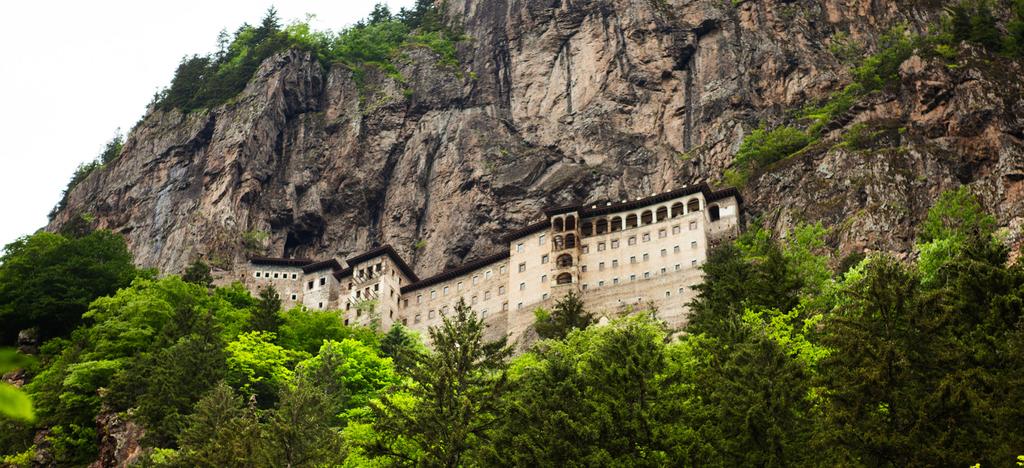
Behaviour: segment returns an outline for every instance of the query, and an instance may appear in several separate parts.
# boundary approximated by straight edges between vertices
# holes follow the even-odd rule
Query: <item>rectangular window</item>
[[[581,265],[580,268],[581,268],[581,272],[586,272],[587,270],[587,265]]]
[[[646,242],[650,241],[651,237],[650,238],[650,233],[645,233],[642,235],[642,239],[645,243]]]
[[[503,274],[507,272],[507,269],[505,265],[501,265],[503,266],[500,266],[499,271],[502,275]]]
[[[673,248],[674,253],[679,253],[680,251],[680,246],[676,245],[678,246],[674,246],[674,250]]]
[[[548,295],[549,294],[545,293],[543,294],[542,295],[542,300],[546,300],[548,299]]]
[[[603,271],[605,266],[604,262],[599,262],[599,271]]]
[[[503,302],[502,307],[502,311],[508,311],[508,302]]]
[[[308,289],[311,290],[314,288],[314,281],[309,281],[307,287],[308,285]]]
[[[430,298],[433,299],[435,299],[437,296],[437,291],[435,290],[431,290],[430,294]]]
[[[416,314],[413,322],[417,324],[421,322],[421,314]]]
[[[457,283],[457,289],[458,291],[462,291],[463,289],[463,281],[462,283],[461,281]]]
[[[275,272],[273,274],[273,278],[276,279],[280,278],[279,277],[279,273]]]
[[[589,246],[587,245],[582,245],[581,248],[581,253],[585,254],[589,253]]]
[[[489,300],[491,296],[491,294],[489,290],[484,292],[484,299],[487,300]]]
[[[547,277],[546,275],[542,275],[541,278],[541,282],[542,284],[546,284],[547,282]]]
[[[662,267],[660,271],[662,273],[660,274],[665,274],[667,271],[668,270],[664,267]]]
[[[617,268],[618,266],[618,261],[617,259],[612,261],[612,268]]]
[[[670,297],[671,293],[670,291],[666,291],[665,293],[665,297]]]
[[[698,245],[696,241],[692,241],[691,244],[691,249],[697,249],[697,245]]]
[[[588,285],[583,283],[581,287],[583,291],[586,291],[588,289]]]
[[[649,254],[645,253],[643,255],[643,261],[645,261],[645,262],[649,260]]]
[[[485,280],[489,280],[491,278],[492,274],[492,270],[487,270],[484,275]]]
[[[521,282],[519,286],[519,290],[522,291],[524,291],[526,288],[526,284],[525,282]]]
[[[548,263],[549,259],[549,255],[546,254],[542,256],[541,260],[541,264],[545,264]]]
[[[677,225],[676,225],[672,227],[672,233],[673,235],[680,234],[681,230],[681,226]]]
[[[291,294],[291,300],[293,301],[297,300],[297,295],[295,294]]]
[[[616,239],[611,241],[611,248],[614,249],[618,248],[619,246],[619,240]]]
[[[636,237],[634,236],[632,236],[628,238],[627,244],[630,245],[635,245],[636,243]]]
[[[323,286],[326,284],[326,277],[321,277],[320,280],[320,285]]]
[[[631,256],[630,259],[630,263],[633,264],[637,263],[636,257],[635,256]]]
[[[435,317],[435,313],[434,310],[430,310],[428,313],[428,319],[432,319]]]
[[[521,310],[523,306],[523,304],[524,303],[520,302],[518,303],[517,304],[517,310]]]
[[[658,232],[658,236],[659,238],[663,238],[667,237],[667,231],[664,229],[660,229]]]
[[[476,304],[478,300],[478,297],[474,295],[471,299],[471,304]]]
[[[538,238],[539,245],[543,246],[544,244],[545,246],[546,236],[545,234],[541,234]]]
[[[619,284],[619,279],[620,278],[616,277],[614,278],[613,279],[613,284],[615,285]]]
[[[526,270],[526,264],[524,263],[520,263],[518,266],[518,271],[521,272],[525,272]]]
[[[516,251],[520,253],[522,253],[524,250],[524,244],[522,243],[518,243],[516,247]]]
[[[691,221],[689,224],[689,230],[691,230],[692,231],[697,229],[697,222],[695,221]]]
[[[650,277],[650,272],[644,272],[644,279],[649,279]]]
[[[666,257],[668,252],[667,253],[667,249],[661,249],[660,254],[661,252],[661,257]]]
[[[261,272],[255,272],[255,276],[256,278],[260,278],[261,276]]]
[[[447,296],[449,291],[449,287],[448,286],[444,286],[442,290],[442,294],[443,296]]]
[[[697,260],[695,259],[691,261],[691,266],[696,266],[697,264]]]
[[[604,242],[599,242],[597,245],[597,249],[600,253],[600,251],[604,251],[606,246]]]
[[[603,287],[604,285],[604,281],[602,280],[603,281],[599,281],[598,285],[599,287]]]
[[[319,308],[322,309],[324,308],[323,304],[321,301],[318,305]]]
[[[477,285],[479,281],[479,276],[473,276],[472,280],[472,284],[475,285]]]
[[[682,295],[684,292],[684,288],[682,287],[681,286],[678,290],[678,294]]]
[[[504,295],[505,293],[505,287],[503,286],[499,286],[498,293],[500,295]]]
[[[681,265],[679,264],[675,264],[675,267],[674,267],[676,271],[679,271],[681,269]]]
[[[636,276],[635,274],[631,274],[630,277],[630,281],[634,281],[636,280]]]

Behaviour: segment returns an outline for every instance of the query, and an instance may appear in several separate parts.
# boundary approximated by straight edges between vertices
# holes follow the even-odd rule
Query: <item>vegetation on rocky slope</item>
[[[4,308],[3,323],[49,330],[36,365],[28,365],[26,387],[39,418],[34,422],[0,418],[0,446],[7,464],[48,463],[77,466],[96,459],[100,412],[117,412],[145,427],[143,461],[152,466],[472,465],[701,466],[969,465],[1004,466],[1013,463],[1024,443],[1020,429],[1024,416],[1024,268],[1010,263],[995,222],[965,187],[942,195],[921,227],[914,260],[899,261],[882,253],[844,262],[833,272],[819,226],[804,226],[781,240],[758,228],[711,252],[685,334],[672,333],[645,310],[605,325],[592,325],[576,298],[567,298],[544,320],[547,339],[514,358],[504,342],[483,342],[483,321],[464,302],[430,332],[431,350],[399,325],[389,331],[345,326],[339,311],[281,310],[272,290],[254,298],[238,284],[211,289],[201,274],[195,283],[139,272],[127,287],[121,275],[84,275],[76,255],[37,255],[22,246],[74,242],[61,235],[39,233],[16,242],[2,259],[0,282],[4,304],[71,304],[56,316],[78,328],[53,328],[30,307]],[[28,286],[54,280],[52,271],[81,276],[82,287],[39,289]],[[93,268],[109,269],[123,261],[122,249],[98,251]],[[112,239],[113,235],[97,230],[80,238]]]
[[[932,27],[930,32],[920,35],[911,34],[904,26],[897,26],[879,38],[876,52],[864,56],[860,47],[843,34],[834,36],[829,49],[838,60],[852,65],[849,73],[853,81],[820,103],[809,105],[794,114],[794,124],[777,126],[770,129],[762,127],[751,132],[743,141],[733,161],[733,167],[724,176],[731,185],[742,186],[750,175],[776,162],[797,154],[822,138],[826,127],[849,112],[857,101],[874,92],[890,92],[899,86],[899,66],[915,53],[927,56],[941,56],[954,63],[957,57],[957,48],[960,43],[967,42],[1012,59],[1024,58],[1024,0],[1000,2],[999,6],[1009,8],[1008,19],[1001,25],[993,11],[993,6],[988,0],[965,0],[947,7],[940,23]]]
[[[222,31],[217,52],[205,56],[193,55],[182,60],[169,87],[154,97],[156,107],[162,109],[179,109],[187,111],[214,107],[228,101],[242,91],[262,62],[274,54],[286,49],[293,48],[312,52],[325,67],[337,62],[349,67],[360,82],[367,67],[375,66],[397,76],[398,72],[394,62],[400,58],[398,53],[401,48],[421,46],[430,48],[438,54],[442,64],[457,65],[454,43],[461,39],[458,33],[445,25],[437,8],[429,0],[418,0],[413,9],[404,9],[393,15],[384,4],[378,4],[368,18],[338,33],[312,30],[307,22],[296,22],[283,27],[274,9],[269,10],[258,26],[244,24],[231,36]]]

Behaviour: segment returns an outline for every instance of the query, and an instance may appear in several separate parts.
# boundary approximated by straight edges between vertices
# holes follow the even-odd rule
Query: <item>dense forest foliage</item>
[[[965,187],[942,195],[923,223],[913,257],[901,260],[882,253],[831,260],[820,226],[803,226],[779,240],[757,227],[711,252],[687,328],[667,331],[653,310],[641,310],[605,325],[595,325],[577,296],[568,296],[550,311],[538,311],[538,330],[544,338],[516,357],[505,342],[484,342],[484,322],[463,302],[424,338],[398,326],[385,330],[345,326],[340,311],[281,310],[276,291],[264,290],[255,298],[239,284],[213,288],[201,264],[190,269],[190,281],[133,269],[122,241],[112,234],[83,227],[62,234],[38,233],[8,245],[0,270],[4,329],[34,327],[42,342],[35,363],[26,363],[28,382],[21,390],[30,397],[36,414],[11,412],[0,423],[0,444],[6,464],[24,467],[41,458],[62,465],[84,465],[97,458],[97,415],[116,413],[145,427],[143,464],[150,466],[246,466],[377,465],[656,466],[1012,465],[1024,449],[1024,268],[1010,261],[996,224]],[[4,333],[4,344],[13,345],[13,333]]]

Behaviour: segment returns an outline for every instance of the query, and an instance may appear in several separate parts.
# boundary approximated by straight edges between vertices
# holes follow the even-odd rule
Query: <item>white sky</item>
[[[155,91],[168,85],[181,58],[194,53],[207,54],[215,49],[217,35],[224,27],[231,33],[244,22],[257,25],[268,6],[275,5],[284,23],[315,13],[314,28],[338,30],[368,15],[376,2],[385,3],[396,13],[401,6],[411,7],[415,0],[343,0],[323,1],[301,0],[179,0],[167,1],[109,0],[19,0],[5,3],[0,36],[0,177],[0,247],[47,224],[47,214],[60,198],[61,192],[78,164],[95,158],[119,127],[125,134],[139,120]]]

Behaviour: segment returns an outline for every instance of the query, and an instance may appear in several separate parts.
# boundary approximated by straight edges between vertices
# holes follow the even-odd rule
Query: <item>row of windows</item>
[[[289,277],[294,280],[298,278],[297,273],[275,272],[266,271],[262,272],[258,271],[254,273],[255,278],[272,279],[289,279]]]
[[[427,319],[432,320],[439,316],[434,310],[430,310],[427,314]],[[414,317],[414,323],[417,324],[421,323],[423,319],[422,314],[416,314]],[[486,318],[488,311],[487,309],[483,309],[479,311],[480,318]],[[442,314],[448,314],[448,306],[444,306],[438,311]],[[508,311],[508,303],[505,301],[502,305],[502,311]],[[403,319],[403,324],[407,324],[407,319]]]
[[[432,289],[429,294],[430,299],[436,299],[438,296],[438,290]],[[448,295],[450,291],[449,286],[444,286],[441,290],[442,297]],[[497,292],[500,296],[505,294],[505,286],[499,286]],[[418,294],[416,297],[416,304],[422,303],[423,298],[423,294]],[[491,290],[484,291],[484,300],[491,298]],[[461,281],[457,285],[457,291],[462,291],[463,289]],[[475,303],[477,296],[473,296],[472,302]],[[408,300],[405,300],[405,306],[408,306]],[[476,284],[475,280],[473,284]]]
[[[620,245],[620,239],[613,239],[607,243],[602,241],[596,244],[597,251],[604,251],[609,244],[612,249],[617,249]],[[649,242],[651,239],[651,232],[641,234],[641,242]],[[667,229],[660,229],[658,232],[658,238],[665,238],[669,235]],[[637,236],[631,236],[627,238],[627,245],[636,245],[637,241]],[[672,226],[672,235],[681,234],[681,225]],[[690,222],[689,230],[697,230],[697,224],[695,220]],[[581,246],[582,253],[589,253],[589,245],[586,244]]]
[[[649,271],[642,273],[642,279],[650,279],[653,274]],[[620,284],[620,277],[614,277],[611,281],[612,286]],[[668,273],[668,267],[662,267],[658,273],[663,275]],[[630,281],[636,281],[639,277],[635,274],[631,274],[628,279]],[[601,280],[597,282],[597,287],[602,287],[606,285],[606,281]],[[682,268],[681,264],[674,264],[674,271],[680,271]],[[584,291],[588,289],[588,284],[582,284],[581,287]],[[691,260],[691,266],[697,266],[697,260]]]
[[[613,259],[611,262],[611,268],[616,268],[620,265],[618,259]],[[629,260],[631,264],[638,264],[637,256],[630,256]],[[660,254],[661,257],[668,257],[668,249],[661,249]],[[605,268],[605,262],[598,262],[598,271],[603,271]],[[644,262],[649,261],[650,257],[648,253],[644,253],[641,257]],[[673,247],[673,253],[681,253],[681,249],[678,245]],[[588,265],[580,265],[580,271],[584,272],[588,271]],[[697,244],[695,241],[691,243],[691,249],[697,249]],[[696,265],[697,260],[692,260],[692,265]]]

